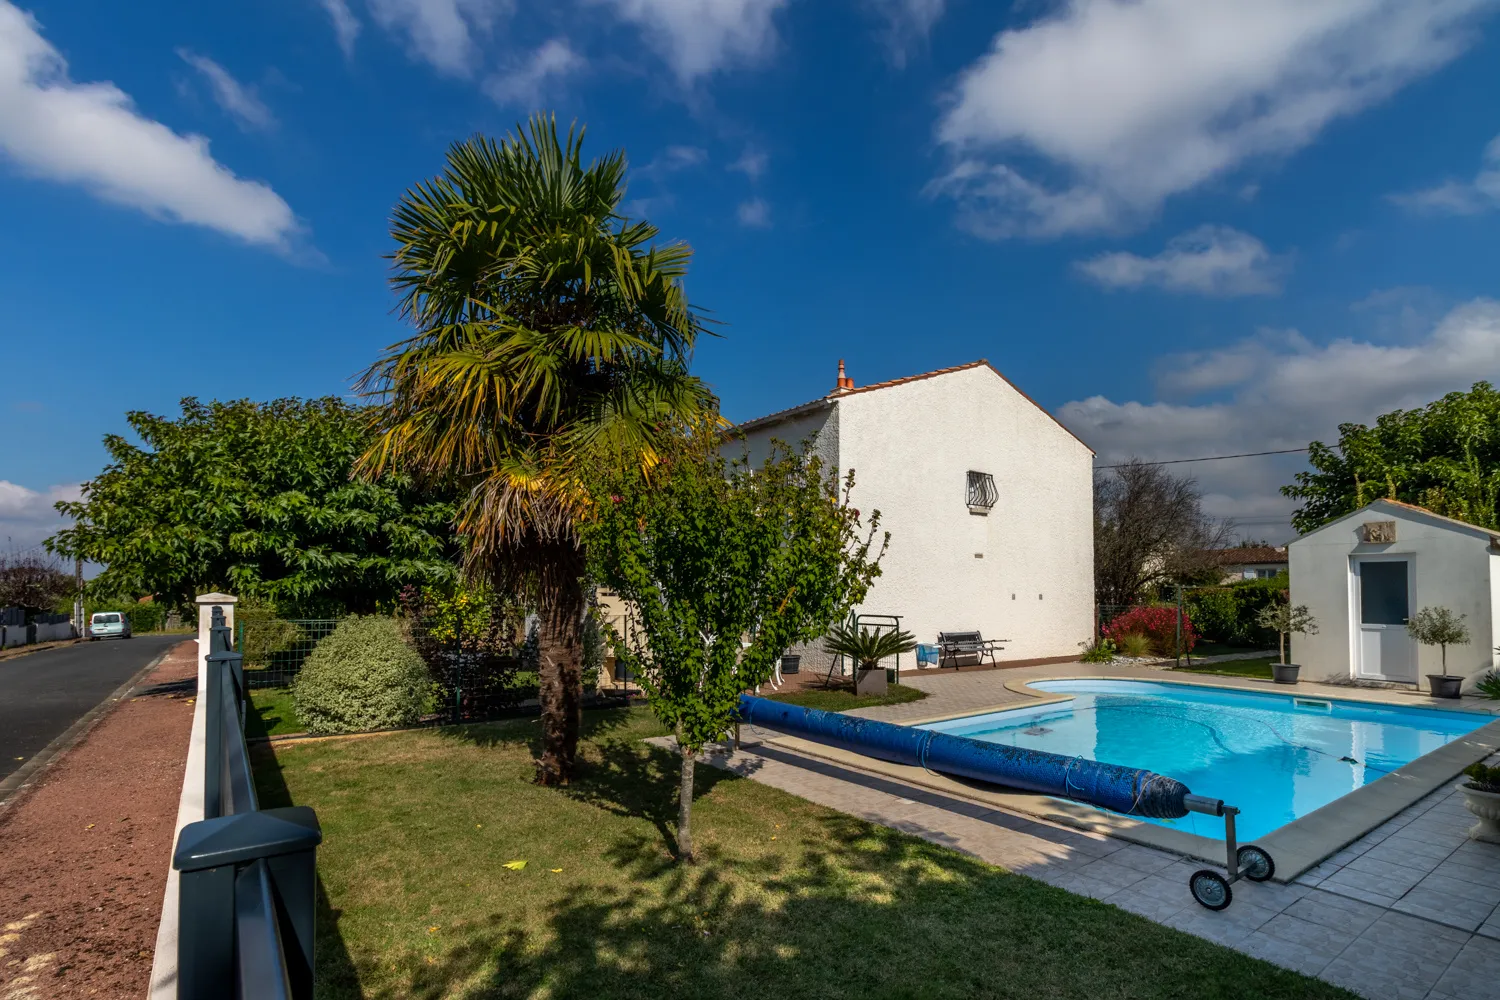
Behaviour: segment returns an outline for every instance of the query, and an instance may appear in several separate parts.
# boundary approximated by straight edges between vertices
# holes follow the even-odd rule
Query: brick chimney
[[[854,382],[852,378],[846,376],[845,363],[843,359],[839,360],[836,391],[845,391],[855,388]]]

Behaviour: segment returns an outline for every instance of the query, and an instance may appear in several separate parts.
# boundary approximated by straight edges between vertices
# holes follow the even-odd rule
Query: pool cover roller
[[[1036,750],[981,741],[945,733],[849,716],[743,695],[737,708],[740,721],[875,758],[952,775],[1078,801],[1124,814],[1166,819],[1186,816],[1191,792],[1181,782],[1154,772]]]

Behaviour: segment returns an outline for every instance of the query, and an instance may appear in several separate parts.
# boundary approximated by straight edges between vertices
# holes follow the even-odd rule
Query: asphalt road
[[[0,779],[7,777],[166,649],[192,636],[178,635],[146,635],[124,640],[85,642],[0,660]]]

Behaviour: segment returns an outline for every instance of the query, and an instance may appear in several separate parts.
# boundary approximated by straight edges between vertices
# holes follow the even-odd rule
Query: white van
[[[91,618],[88,630],[90,640],[96,640],[106,638],[131,638],[132,634],[129,620],[122,612],[95,612]]]

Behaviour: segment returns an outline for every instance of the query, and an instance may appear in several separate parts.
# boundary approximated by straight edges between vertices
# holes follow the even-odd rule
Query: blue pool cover
[[[1145,770],[915,728],[838,714],[745,695],[739,701],[739,720],[871,757],[951,775],[1074,800],[1124,814],[1163,819],[1186,816],[1185,797],[1192,793],[1180,781]]]

